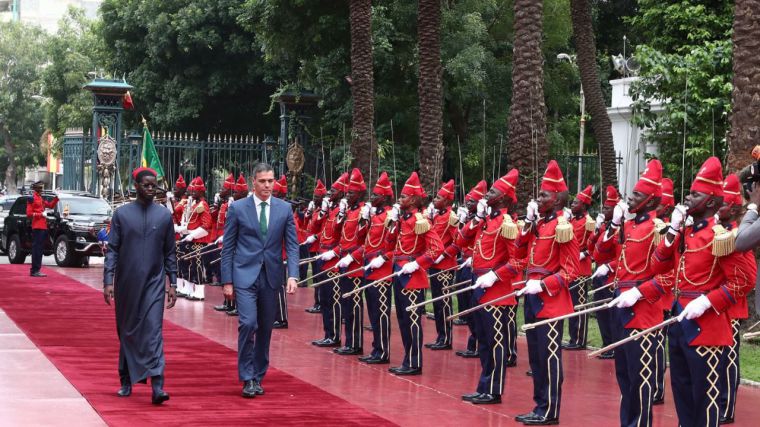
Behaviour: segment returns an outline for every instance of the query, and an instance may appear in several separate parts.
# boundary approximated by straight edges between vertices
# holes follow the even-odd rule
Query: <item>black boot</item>
[[[169,400],[169,396],[163,389],[164,377],[161,375],[151,376],[152,396],[152,403],[156,405],[160,405],[165,401]]]
[[[117,395],[120,397],[127,397],[131,395],[132,388],[131,385],[131,381],[129,377],[124,376],[120,376],[120,380],[121,386],[119,390],[117,391]]]

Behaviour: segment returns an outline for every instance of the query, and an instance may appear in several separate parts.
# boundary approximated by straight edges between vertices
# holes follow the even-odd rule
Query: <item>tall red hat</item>
[[[612,185],[608,185],[606,189],[604,205],[607,206],[613,206],[617,205],[620,201],[620,197],[618,192],[616,188]]]
[[[334,182],[333,183],[331,188],[337,190],[335,191],[344,192],[347,190],[348,173],[344,173]]]
[[[317,179],[315,188],[313,194],[314,197],[320,197],[324,196],[328,193],[327,192],[326,188],[320,179]]]
[[[471,200],[474,201],[478,201],[483,198],[487,190],[487,183],[485,180],[481,180],[469,191],[465,197],[465,201]]]
[[[565,182],[560,168],[555,160],[551,160],[548,164],[542,180],[541,187],[541,191],[560,192],[568,191],[568,189]]]
[[[372,193],[382,196],[386,196],[393,197],[394,194],[392,184],[390,181],[386,172],[382,172],[376,183]]]
[[[409,196],[414,196],[427,197],[427,196],[421,184],[417,172],[412,172],[410,176],[406,182],[401,192],[403,194]]]
[[[228,177],[226,179],[223,184],[223,188],[233,190],[235,187],[235,178],[234,176],[231,172]]]
[[[235,191],[240,192],[246,191],[245,192],[249,191],[249,188],[246,180],[243,174],[241,172],[240,174],[235,185]]]
[[[719,159],[713,156],[707,159],[703,164],[693,182],[692,181],[691,191],[701,192],[702,193],[715,196],[723,196],[723,191],[722,187],[723,183],[722,166]]]
[[[366,185],[361,172],[358,168],[354,168],[351,172],[349,180],[348,185],[347,191],[363,192],[366,191]]]
[[[637,191],[655,197],[661,197],[662,193],[662,187],[661,183],[662,179],[662,166],[659,160],[655,159],[651,159],[648,163],[634,187],[632,191]]]
[[[280,179],[274,182],[272,191],[276,193],[287,193],[287,181],[285,175],[281,175]]]
[[[187,185],[181,173],[175,183],[175,188],[187,188]]]
[[[737,175],[733,174],[726,175],[723,185],[724,201],[725,202],[730,205],[743,205],[743,199],[741,193],[741,187],[739,179]]]
[[[675,202],[673,192],[674,194],[674,185],[673,181],[669,178],[662,178],[662,189],[661,204],[664,206],[675,206]]]
[[[583,203],[587,205],[591,205],[592,203],[593,186],[589,185],[585,187],[583,191],[582,191],[576,195],[576,199],[578,199]]]
[[[199,175],[198,177],[197,177],[193,180],[193,184],[190,185],[194,187],[194,191],[205,192],[206,190],[205,184],[203,180]]]
[[[187,191],[190,192],[196,191],[196,189],[197,177],[191,180],[190,183],[187,188]]]
[[[507,174],[495,181],[492,187],[499,191],[506,196],[512,199],[513,202],[516,202],[516,187],[519,176],[518,170],[513,168]]]
[[[452,179],[445,183],[444,183],[437,193],[439,197],[450,200],[454,200],[455,196],[455,183],[453,179]]]

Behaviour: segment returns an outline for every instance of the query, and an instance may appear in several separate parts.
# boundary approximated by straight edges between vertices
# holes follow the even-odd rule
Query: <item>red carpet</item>
[[[1,289],[0,306],[87,400],[109,425],[251,425],[255,424],[288,425],[393,425],[390,422],[321,389],[270,367],[263,384],[267,394],[253,399],[243,399],[240,395],[241,384],[237,380],[236,352],[175,324],[165,321],[164,328],[166,367],[166,389],[172,399],[159,407],[150,405],[150,385],[136,385],[130,398],[117,398],[115,392],[119,387],[117,370],[118,348],[113,309],[105,304],[101,293],[72,279],[46,269],[47,278],[30,280],[27,265],[0,265]],[[67,424],[76,424],[76,420],[60,420]]]

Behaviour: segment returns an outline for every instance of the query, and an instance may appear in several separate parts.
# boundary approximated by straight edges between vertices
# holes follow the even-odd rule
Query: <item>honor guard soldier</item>
[[[514,241],[518,234],[518,227],[513,221],[509,211],[516,202],[516,187],[519,175],[517,169],[513,169],[496,181],[483,199],[478,202],[475,218],[462,228],[460,235],[463,244],[474,243],[472,266],[475,282],[479,287],[473,293],[472,305],[488,303],[497,298],[513,293],[511,274],[505,279],[500,278],[494,270],[509,263],[514,249]],[[493,303],[474,313],[476,320],[476,336],[479,344],[478,353],[480,357],[481,372],[475,392],[462,396],[463,400],[478,404],[492,404],[501,403],[507,367],[510,359],[516,359],[516,355],[509,354],[515,349],[516,332],[516,309],[517,301],[513,296]]]
[[[648,297],[638,290],[645,285],[664,291],[662,284],[657,281],[650,262],[651,256],[661,237],[655,225],[655,211],[662,195],[662,166],[659,160],[654,159],[649,161],[628,199],[628,204],[621,202],[615,207],[611,223],[605,234],[597,242],[596,253],[601,257],[600,262],[606,263],[617,257],[617,269],[615,273],[615,299],[610,303],[616,323],[613,332],[617,341],[663,322],[660,300],[661,291],[654,297]],[[622,397],[620,403],[620,426],[652,426],[652,405],[655,383],[655,355],[657,343],[655,334],[646,334],[617,348],[615,355],[616,376]],[[629,214],[634,217],[628,220],[624,219]],[[600,254],[608,254],[607,258]]]
[[[175,225],[175,235],[177,242],[177,248],[178,270],[182,279],[178,279],[178,287],[176,293],[178,297],[189,298],[194,290],[193,286],[190,280],[190,269],[192,257],[188,256],[190,251],[190,245],[182,241],[187,233],[188,222],[191,217],[193,212],[192,208],[194,203],[195,185],[195,179],[191,179],[186,189],[185,193],[186,197],[175,210],[181,214],[178,225]]]
[[[47,220],[45,216],[45,209],[54,209],[58,203],[59,199],[56,194],[51,200],[47,201],[41,195],[44,185],[43,181],[38,181],[31,185],[33,190],[32,195],[27,197],[26,212],[26,217],[30,220],[33,237],[32,256],[32,261],[30,271],[30,276],[35,277],[46,277],[46,275],[40,272],[45,243],[48,239],[48,230]]]
[[[525,321],[530,324],[538,319],[547,319],[574,312],[569,285],[577,279],[579,267],[579,249],[573,234],[572,226],[564,216],[563,209],[567,202],[568,190],[557,162],[550,160],[542,181],[538,200],[528,204],[525,226],[517,238],[515,255],[517,259],[528,257],[525,286],[520,293],[525,296]],[[533,394],[535,406],[532,412],[517,416],[516,420],[527,425],[541,425],[558,423],[559,419],[562,379],[562,355],[561,346],[563,330],[563,321],[555,321],[527,331],[529,359],[534,386]],[[509,280],[520,273],[510,264],[496,271],[497,276],[504,280]]]
[[[740,327],[742,320],[746,320],[749,316],[746,292],[737,293],[737,301],[729,308],[727,313],[731,320],[733,336],[733,344],[727,347],[725,358],[725,366],[721,371],[721,377],[720,384],[721,388],[719,400],[721,417],[720,424],[734,423],[736,401],[740,379]],[[720,223],[723,227],[734,235],[738,232],[737,222],[741,216],[743,203],[739,178],[734,174],[730,174],[725,178],[723,186],[724,199],[722,207],[718,211],[717,216]],[[754,252],[750,251],[739,252],[746,257],[749,265],[755,266],[755,270],[750,270],[745,272],[750,278],[753,283],[757,273]]]
[[[615,269],[600,261],[601,258],[609,258],[608,253],[598,257],[594,249],[599,238],[605,235],[612,219],[614,208],[620,201],[619,193],[614,186],[607,186],[605,193],[605,199],[601,208],[601,212],[597,217],[595,223],[595,231],[589,238],[588,246],[592,257],[597,266],[596,270],[592,275],[592,289],[594,289],[594,301],[611,300],[614,296],[611,283],[614,283],[616,260],[611,263]],[[614,320],[609,310],[602,310],[595,313],[602,341],[604,347],[614,342],[613,325]],[[597,356],[597,358],[605,360],[614,358],[614,350],[610,350]]]
[[[241,172],[236,182],[232,198],[233,200],[227,205],[227,211],[231,202],[243,199],[248,196],[249,190],[247,182],[245,178]],[[238,316],[239,314],[237,309],[237,305],[236,300],[234,293],[231,297],[230,304],[230,309],[226,313],[227,315],[232,316]],[[225,226],[226,224],[226,214],[225,216]]]
[[[220,198],[219,206],[216,212],[216,218],[214,222],[214,230],[213,235],[214,241],[213,245],[220,248],[223,242],[224,228],[226,220],[227,211],[231,202],[234,201],[232,194],[236,187],[236,182],[233,174],[231,172],[225,181],[219,194]],[[209,266],[208,276],[213,275],[216,279],[214,283],[219,283],[221,276],[221,268],[220,255],[219,251],[207,252],[210,260],[205,264]],[[233,309],[232,300],[225,297],[222,304],[214,307],[215,310],[227,312]]]
[[[288,317],[286,293],[285,292],[286,278],[287,271],[284,271],[283,281],[282,286],[277,289],[277,307],[274,325],[273,326],[274,329],[284,329],[288,327]],[[288,189],[286,175],[281,175],[280,180],[275,181],[273,185],[272,196],[286,201]],[[282,252],[284,261],[287,262],[287,255],[284,243],[283,245]]]
[[[173,220],[175,226],[175,230],[184,225],[186,228],[186,223],[183,225],[184,211],[188,204],[187,185],[182,175],[180,174],[174,185],[172,194],[166,196],[171,200],[172,207],[171,211]],[[177,289],[176,293],[178,297],[185,296],[185,279],[187,275],[187,263],[181,259],[186,255],[182,252],[183,246],[178,244],[183,236],[179,233],[175,233],[175,239],[177,243],[176,253],[178,266]]]
[[[734,235],[715,222],[714,216],[722,204],[723,193],[721,163],[716,157],[711,157],[701,167],[686,198],[686,206],[675,206],[668,230],[655,250],[651,260],[653,271],[660,273],[675,270],[675,300],[673,311],[678,320],[668,330],[671,384],[679,423],[682,427],[701,426],[717,426],[720,419],[719,403],[719,378],[726,347],[733,345],[733,335],[728,310],[742,295],[750,290],[752,278],[748,276],[753,267],[746,256],[733,250]],[[651,281],[639,287],[640,293],[648,299],[666,292]],[[688,214],[693,218],[693,225],[682,225]]]
[[[422,371],[422,347],[423,333],[421,321],[422,306],[409,312],[406,307],[423,302],[425,290],[430,287],[427,270],[441,254],[443,249],[442,244],[427,218],[421,212],[426,196],[416,172],[412,172],[401,192],[398,203],[389,213],[389,232],[387,236],[388,247],[393,249],[385,256],[392,256],[393,270],[397,274],[393,279],[395,307],[404,349],[404,358],[400,366],[390,368],[389,371],[397,375],[419,375]]]
[[[360,225],[362,218],[369,218],[369,206],[365,205],[363,200],[366,193],[366,185],[359,169],[354,168],[350,175],[346,194],[346,198],[340,200],[338,221],[342,222],[340,241],[335,251],[341,258],[336,266],[341,273],[349,272],[362,267],[350,254],[364,244],[368,228]],[[344,346],[333,350],[334,353],[342,355],[358,355],[363,353],[363,322],[364,302],[362,293],[355,293],[349,298],[341,298],[345,335]],[[340,277],[340,295],[354,290],[362,285],[364,274],[363,270]]]
[[[468,246],[460,247],[456,241],[459,237],[443,250],[448,257],[456,257],[461,254],[461,263],[457,272],[456,283],[472,280],[472,260],[474,247],[474,243]],[[465,206],[460,206],[457,211],[457,215],[460,227],[466,226],[466,224],[474,218],[477,210],[477,204],[484,196],[488,188],[485,180],[482,180],[465,195]],[[455,352],[456,355],[465,358],[478,358],[476,333],[475,326],[475,318],[474,314],[469,314],[456,319],[453,323],[462,322],[468,326],[469,332],[466,348]],[[463,311],[472,307],[472,291],[468,291],[457,294],[458,307],[459,311]]]
[[[424,213],[432,224],[434,230],[441,240],[444,248],[449,246],[455,239],[458,229],[458,220],[456,215],[452,210],[455,193],[455,185],[454,180],[449,180],[439,190],[436,196]],[[453,314],[453,306],[451,298],[444,299],[433,302],[434,316],[437,336],[434,342],[425,344],[426,348],[433,350],[447,350],[452,348],[452,321],[446,319]],[[435,263],[429,270],[432,297],[436,298],[449,293],[444,287],[454,284],[455,271],[453,270],[457,265],[456,257],[449,257],[443,254],[438,257]]]
[[[392,263],[387,261],[384,255],[387,251],[386,235],[388,231],[386,225],[388,212],[393,201],[393,189],[387,173],[383,172],[377,181],[372,193],[370,201],[371,207],[360,222],[360,226],[368,228],[364,245],[360,246],[351,253],[350,257],[362,263],[367,271],[366,276],[366,281],[373,281],[385,278],[392,274]],[[389,364],[390,350],[391,283],[391,279],[386,279],[367,289],[366,298],[368,313],[373,335],[372,350],[369,355],[360,357],[360,361],[370,364]]]
[[[205,294],[206,275],[201,253],[202,249],[211,241],[211,231],[213,224],[208,205],[205,199],[206,187],[201,177],[196,177],[191,184],[190,196],[195,200],[189,207],[189,215],[186,229],[180,232],[185,235],[179,243],[186,244],[186,253],[188,253],[189,269],[188,280],[192,289],[188,296],[189,300],[204,301]]]
[[[588,245],[590,238],[597,225],[588,213],[588,210],[592,203],[593,188],[589,185],[581,192],[577,194],[570,207],[572,215],[570,222],[573,226],[574,234],[580,250],[579,279],[571,285],[571,295],[574,306],[587,303],[586,282],[591,274],[591,259]],[[568,319],[568,328],[569,342],[562,347],[566,350],[583,350],[587,347],[588,317],[586,314]]]
[[[308,205],[302,219],[299,220],[300,224],[297,223],[297,226],[304,231],[305,237],[301,244],[308,252],[305,258],[313,258],[318,254],[319,248],[319,244],[316,240],[316,236],[312,239],[309,238],[309,228],[312,221],[314,221],[319,213],[319,208],[327,192],[326,188],[320,179],[317,179],[313,195],[313,199]],[[309,313],[321,313],[321,307],[319,297],[320,291],[314,290],[314,305],[304,310]],[[312,274],[316,273],[316,269],[312,266]],[[302,286],[308,286],[305,282]],[[310,264],[314,267],[314,262]],[[306,276],[301,279],[304,280]]]
[[[342,315],[340,301],[341,297],[339,281],[335,278],[339,273],[332,270],[338,260],[335,250],[340,239],[342,223],[337,220],[340,212],[338,201],[344,197],[348,182],[348,174],[344,172],[332,185],[326,199],[323,199],[317,218],[311,222],[309,229],[311,236],[307,239],[307,243],[319,242],[319,258],[313,265],[316,271],[315,275],[323,271],[327,271],[323,280],[330,279],[329,283],[323,285],[316,290],[320,293],[321,310],[324,330],[324,338],[312,341],[313,345],[324,347],[340,347],[340,329]]]

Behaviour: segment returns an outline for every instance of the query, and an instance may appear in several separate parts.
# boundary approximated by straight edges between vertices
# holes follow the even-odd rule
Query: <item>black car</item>
[[[103,256],[103,252],[97,238],[99,231],[110,223],[112,213],[110,205],[103,199],[84,193],[74,193],[58,192],[59,201],[55,208],[46,212],[49,237],[43,250],[44,255],[54,255],[57,265],[65,267],[86,265],[88,256]],[[26,206],[31,196],[18,198],[10,209],[10,213],[5,220],[0,242],[6,250],[10,262],[16,264],[24,263],[27,255],[32,251],[32,238],[31,221],[26,215]],[[56,197],[54,193],[43,192],[42,197],[48,201]]]
[[[4,220],[9,214],[10,210],[16,199],[21,196],[17,195],[6,195],[0,196],[0,234],[1,236],[4,226]],[[0,254],[5,254],[5,248],[2,239],[0,239]]]

